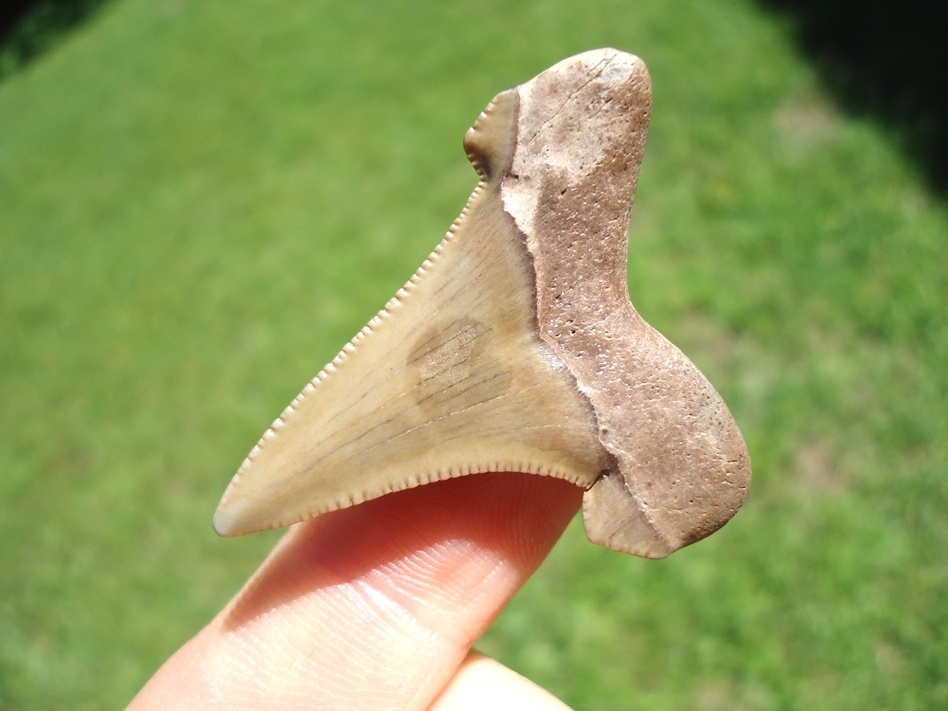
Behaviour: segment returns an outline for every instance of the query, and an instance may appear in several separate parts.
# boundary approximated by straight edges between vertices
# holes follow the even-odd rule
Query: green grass
[[[630,288],[640,311],[696,361],[729,401],[750,445],[756,476],[746,507],[721,533],[660,563],[625,557],[587,544],[577,523],[479,646],[583,709],[937,708],[948,704],[948,477],[946,406],[948,211],[876,124],[840,113],[781,24],[746,0],[664,3],[593,0],[586,3],[240,3],[124,0],[109,5],[50,52],[0,84],[0,708],[103,708],[123,705],[166,657],[213,615],[256,566],[278,533],[224,541],[212,534],[209,517],[233,470],[270,420],[411,274],[457,214],[476,180],[459,147],[463,133],[493,94],[578,51],[610,44],[642,55],[650,66],[655,93],[652,129],[633,219]]]

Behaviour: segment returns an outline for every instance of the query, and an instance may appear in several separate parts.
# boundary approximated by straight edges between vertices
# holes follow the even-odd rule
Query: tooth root
[[[517,148],[501,187],[503,206],[524,233],[536,275],[537,311],[541,337],[565,364],[592,405],[600,431],[600,440],[615,464],[584,494],[584,520],[589,540],[611,548],[648,557],[660,557],[711,534],[730,519],[743,502],[750,482],[750,463],[743,437],[718,392],[681,352],[644,321],[629,300],[627,279],[628,221],[642,158],[651,105],[650,79],[642,60],[614,50],[599,50],[565,60],[520,88]]]
[[[529,257],[509,217],[499,209],[498,185],[487,181],[479,185],[457,223],[409,283],[312,382],[273,425],[241,467],[221,501],[213,523],[220,534],[233,535],[282,526],[397,490],[440,479],[485,471],[518,471],[561,477],[587,489],[606,465],[607,455],[598,440],[593,412],[565,366],[537,336],[535,294]],[[486,180],[509,148],[511,123],[516,119],[516,94],[500,95],[468,134],[467,147],[477,170]]]

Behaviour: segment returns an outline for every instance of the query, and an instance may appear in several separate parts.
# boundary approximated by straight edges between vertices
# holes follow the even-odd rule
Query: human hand
[[[524,709],[559,711],[567,708],[548,693],[498,663],[472,652],[471,647],[547,554],[581,503],[582,489],[558,479],[513,473],[485,473],[444,481],[389,495],[292,527],[242,590],[208,626],[170,658],[133,700],[130,709],[200,708],[205,709],[434,709],[438,711]]]

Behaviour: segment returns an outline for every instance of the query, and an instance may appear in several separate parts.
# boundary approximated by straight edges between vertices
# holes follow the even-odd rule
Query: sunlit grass
[[[262,430],[309,378],[405,281],[453,220],[476,181],[459,145],[464,132],[493,94],[578,51],[609,44],[642,55],[649,64],[655,91],[653,123],[633,217],[630,289],[640,311],[693,358],[724,394],[749,440],[756,480],[745,510],[716,536],[659,564],[628,558],[586,544],[578,522],[480,645],[579,708],[931,708],[948,703],[946,520],[946,211],[876,125],[840,114],[777,23],[747,2],[447,4],[148,2],[118,0],[49,54],[0,83],[0,567],[0,708],[115,707],[127,701],[158,664],[217,611],[270,548],[276,534],[221,541],[210,531],[210,515],[228,478]]]

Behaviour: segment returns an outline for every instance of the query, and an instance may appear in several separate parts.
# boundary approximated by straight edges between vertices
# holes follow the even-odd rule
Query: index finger
[[[163,666],[133,702],[132,708],[181,706],[237,709],[246,708],[427,709],[454,674],[470,648],[545,557],[580,504],[583,490],[562,480],[515,473],[485,473],[440,482],[385,496],[293,528],[224,611]]]

